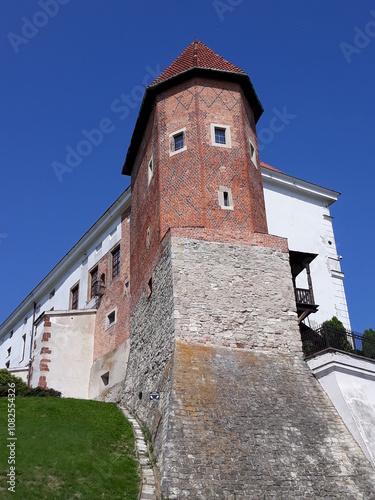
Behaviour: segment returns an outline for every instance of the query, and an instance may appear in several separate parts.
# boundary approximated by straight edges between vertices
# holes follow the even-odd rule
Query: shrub
[[[347,337],[346,330],[342,322],[334,315],[331,319],[324,322],[323,326],[328,336],[329,346],[335,348],[345,351],[349,352],[353,352],[353,349]]]
[[[362,341],[362,347],[364,356],[371,358],[375,358],[375,332],[372,328],[368,328],[370,329],[364,331]]]
[[[0,397],[7,397],[8,395],[9,384],[14,384],[16,396],[31,397],[35,396],[40,397],[61,397],[61,392],[57,391],[53,389],[44,389],[40,387],[31,388],[20,378],[13,375],[6,369],[0,369]]]

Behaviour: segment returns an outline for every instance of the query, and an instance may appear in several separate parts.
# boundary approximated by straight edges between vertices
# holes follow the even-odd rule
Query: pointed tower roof
[[[159,83],[191,69],[194,68],[204,68],[214,70],[231,72],[243,74],[245,75],[246,73],[217,54],[203,43],[197,40],[195,40],[180,54],[162,74],[151,83],[151,86]]]
[[[166,70],[147,87],[144,96],[128,150],[122,171],[126,176],[131,174],[132,166],[137,154],[151,110],[154,104],[156,95],[170,88],[193,78],[197,77],[238,83],[241,87],[254,113],[255,122],[257,122],[263,112],[263,108],[258,98],[250,79],[246,73],[220,56],[200,41],[195,40],[178,56]]]

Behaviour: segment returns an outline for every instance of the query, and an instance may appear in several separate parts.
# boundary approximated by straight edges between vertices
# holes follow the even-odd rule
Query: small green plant
[[[364,356],[371,358],[375,358],[375,331],[371,328],[368,329],[363,332],[362,344],[362,348]]]

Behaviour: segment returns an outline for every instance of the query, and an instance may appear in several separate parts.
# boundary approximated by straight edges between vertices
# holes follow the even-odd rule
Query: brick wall
[[[98,263],[98,273],[99,277],[105,275],[105,294],[99,299],[95,327],[94,354],[94,361],[114,349],[130,337],[130,324],[129,320],[130,312],[130,290],[125,293],[124,283],[130,279],[130,222],[128,218],[130,215],[130,207],[122,214],[121,221],[120,264],[120,274],[116,279],[111,280],[111,251],[106,254]],[[106,315],[117,306],[117,319],[114,325],[106,330]]]

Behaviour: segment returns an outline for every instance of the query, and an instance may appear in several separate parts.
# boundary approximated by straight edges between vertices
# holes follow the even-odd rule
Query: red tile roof
[[[283,172],[278,169],[277,169],[274,167],[262,161],[260,161],[261,168],[262,167],[264,167],[277,172],[281,172],[281,173]]]
[[[246,73],[217,54],[200,41],[195,41],[190,44],[172,63],[161,75],[152,82],[150,86],[157,84],[192,68],[196,67],[246,74]]]

